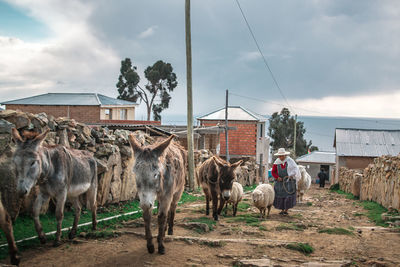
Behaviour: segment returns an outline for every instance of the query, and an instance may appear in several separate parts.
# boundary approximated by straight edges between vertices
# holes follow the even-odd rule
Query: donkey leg
[[[11,218],[8,213],[4,208],[1,202],[0,203],[0,225],[6,237],[8,244],[10,258],[11,264],[15,265],[19,265],[20,257],[16,254],[18,254],[18,250],[14,239],[13,230],[11,219]]]
[[[92,230],[96,230],[97,226],[97,173],[93,179],[96,179],[94,183],[92,184],[88,190],[86,195],[87,197],[87,207],[91,210],[92,214]]]
[[[34,202],[33,209],[33,217],[36,231],[41,244],[47,243],[46,242],[46,238],[41,225],[39,217],[41,208],[44,203],[49,199],[49,195],[45,195],[40,192],[39,193],[37,197]]]
[[[69,233],[69,239],[73,239],[76,235],[77,227],[79,220],[81,212],[81,204],[79,200],[79,197],[77,197],[72,200],[75,211],[75,215],[73,225],[71,230]]]
[[[210,209],[209,205],[210,199],[210,194],[208,190],[209,189],[203,189],[205,195],[206,201],[206,215],[209,215],[209,207]]]
[[[61,245],[61,231],[62,223],[64,215],[63,216],[66,197],[66,192],[63,192],[57,199],[55,215],[56,215],[57,225],[56,238],[54,241],[53,246],[56,247],[60,245]]]
[[[168,209],[170,207],[171,203],[171,199],[164,199],[162,203],[160,203],[160,209],[158,215],[158,228],[159,228],[157,240],[158,242],[158,253],[161,254],[165,254],[165,248],[163,242],[165,235],[165,229],[167,217]]]
[[[236,216],[237,211],[238,203],[235,203],[233,206],[233,216]]]
[[[216,192],[212,191],[211,193],[212,199],[213,213],[213,217],[215,221],[218,221],[218,211],[217,213],[218,205],[218,194]]]
[[[176,209],[179,201],[182,195],[184,189],[182,186],[182,189],[174,195],[173,199],[170,206],[168,221],[168,235],[173,235],[174,218],[176,213]]]
[[[222,196],[221,194],[220,196],[220,198],[219,202],[220,200],[218,211],[218,215],[220,215],[224,206],[226,201],[225,200]]]
[[[154,253],[155,249],[152,241],[151,224],[151,209],[145,209],[147,210],[143,210],[143,217],[145,224],[145,232],[147,243],[147,248],[149,253]]]

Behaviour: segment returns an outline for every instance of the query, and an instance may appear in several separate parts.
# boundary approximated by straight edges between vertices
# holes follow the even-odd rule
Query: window
[[[260,137],[263,137],[263,124],[260,124]]]
[[[112,110],[110,109],[105,109],[105,119],[108,120],[112,120]]]
[[[121,109],[120,112],[120,120],[127,120],[127,109]]]

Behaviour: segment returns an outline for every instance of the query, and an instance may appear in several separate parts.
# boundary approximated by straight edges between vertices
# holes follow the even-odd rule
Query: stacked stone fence
[[[367,200],[376,202],[387,208],[392,208],[400,210],[400,155],[398,156],[383,156],[374,159],[374,163],[369,165],[368,167],[361,171],[347,169],[342,167],[339,173],[339,184],[341,189],[346,192],[351,193],[360,198],[360,200]]]

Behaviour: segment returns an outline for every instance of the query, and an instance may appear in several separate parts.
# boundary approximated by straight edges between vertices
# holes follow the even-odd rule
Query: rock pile
[[[376,202],[387,208],[391,207],[400,211],[400,155],[398,156],[384,156],[374,159],[374,163],[365,168],[362,173],[354,170],[350,170],[346,168],[341,168],[339,172],[339,184],[341,189],[360,197],[360,200],[368,200]]]

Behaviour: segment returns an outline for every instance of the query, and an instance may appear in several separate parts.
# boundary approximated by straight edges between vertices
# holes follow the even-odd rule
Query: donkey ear
[[[159,156],[163,153],[166,148],[167,148],[174,137],[174,135],[171,135],[171,136],[167,138],[167,139],[156,146],[153,150],[153,152],[154,152]]]
[[[135,153],[138,152],[144,151],[143,150],[141,146],[136,140],[136,139],[133,134],[131,134],[128,136],[130,144],[132,148]]]
[[[215,163],[219,166],[222,167],[226,166],[226,164],[225,164],[220,160],[218,158],[214,156],[212,158]]]
[[[243,160],[241,160],[233,164],[231,164],[231,166],[234,170],[235,169],[240,166],[243,162]]]
[[[40,145],[46,137],[48,133],[50,130],[51,129],[47,129],[47,130],[35,137],[32,142],[33,143],[37,145]]]
[[[22,137],[20,135],[17,129],[16,128],[12,128],[12,134],[14,141],[18,144],[23,143]]]

